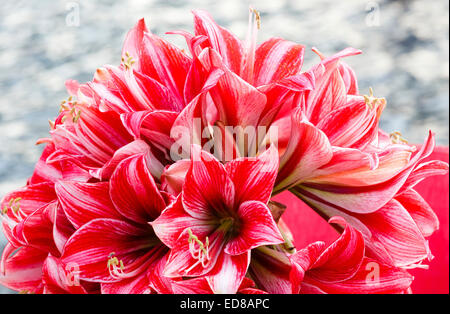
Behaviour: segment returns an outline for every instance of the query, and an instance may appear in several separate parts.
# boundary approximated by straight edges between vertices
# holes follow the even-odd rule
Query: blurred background
[[[80,0],[76,1],[50,0],[1,0],[0,13],[0,198],[10,190],[22,186],[30,175],[43,147],[33,145],[38,138],[47,136],[48,128],[47,120],[56,117],[61,99],[67,99],[64,84],[67,79],[75,79],[81,82],[91,80],[95,69],[104,64],[119,64],[123,39],[128,31],[141,17],[145,17],[151,31],[181,46],[184,42],[176,36],[163,34],[167,31],[182,29],[193,31],[191,9],[200,8],[208,10],[220,25],[229,28],[244,40],[247,27],[249,4],[261,12],[262,26],[259,35],[260,41],[276,35],[307,46],[304,70],[319,60],[309,49],[315,46],[328,56],[348,46],[362,49],[365,54],[345,60],[357,71],[361,93],[368,93],[368,88],[373,87],[376,96],[387,97],[388,104],[380,124],[387,132],[400,131],[411,143],[422,143],[429,128],[437,133],[438,144],[449,145],[449,10],[447,0],[428,1],[424,0],[380,1],[348,0],[343,1],[323,0],[312,1],[290,0],[230,0],[224,1],[192,0],[188,1],[174,0]],[[3,249],[4,239],[0,234],[0,249]],[[0,287],[0,292],[7,293],[7,289]]]

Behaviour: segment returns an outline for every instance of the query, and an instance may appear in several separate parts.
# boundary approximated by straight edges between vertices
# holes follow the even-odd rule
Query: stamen
[[[116,254],[113,252],[109,254],[109,258],[107,263],[107,267],[112,277],[117,279],[119,278],[123,278],[124,272],[124,266],[123,261],[114,256]]]
[[[250,8],[251,14],[252,12],[255,16],[256,21],[257,25],[257,26],[258,31],[261,27],[261,20],[260,13],[256,10],[254,8]]]
[[[211,258],[209,254],[209,239],[207,236],[204,243],[196,236],[195,236],[190,228],[187,229],[189,236],[188,240],[189,244],[189,248],[191,255],[194,259],[199,260],[195,264],[185,271],[186,274],[191,271],[195,267],[200,264],[205,268],[208,264]]]
[[[247,49],[245,58],[243,58],[242,73],[241,77],[251,84],[253,84],[254,80],[254,67],[256,47],[257,37],[258,31],[261,26],[261,18],[259,12],[254,9],[250,7],[249,18],[249,22],[247,35],[246,42]]]
[[[73,117],[73,122],[76,123],[77,123],[80,118],[82,112],[80,111],[82,110],[79,110],[76,115],[77,116]]]
[[[160,257],[165,248],[161,246],[162,247],[156,250],[150,250],[145,254],[138,259],[125,266],[124,262],[120,259],[115,256],[115,252],[111,252],[108,256],[107,268],[111,276],[116,279],[123,279],[132,278],[141,273],[148,268],[151,264],[155,262],[155,259]]]
[[[385,102],[384,98],[379,98],[374,96],[374,93],[372,87],[369,87],[369,95],[363,95],[366,105],[371,109],[375,108],[379,104],[381,104],[384,100]]]
[[[125,54],[127,58],[128,59],[126,59],[122,57],[122,62],[126,69],[128,70],[132,69],[132,67],[135,63],[135,62],[132,57],[129,53],[130,52],[126,52]]]
[[[393,144],[407,144],[408,142],[402,135],[400,132],[396,131],[390,134],[390,138]]]
[[[16,198],[16,200],[15,198],[10,206],[14,213],[15,214],[17,214],[20,210],[20,202],[22,198]],[[11,201],[10,202],[11,204]]]

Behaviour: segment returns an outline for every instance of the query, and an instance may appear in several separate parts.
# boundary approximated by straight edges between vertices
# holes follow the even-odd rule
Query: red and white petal
[[[343,80],[346,87],[346,91],[347,95],[359,95],[358,88],[358,84],[355,72],[354,71],[349,65],[342,61],[341,61],[339,65],[339,68],[340,74]]]
[[[316,170],[330,161],[333,155],[330,143],[324,133],[306,120],[301,111],[296,111],[292,117],[292,128],[290,140],[285,152],[280,160],[280,168],[275,188],[276,192],[293,186],[313,175]]]
[[[54,212],[53,237],[56,246],[61,254],[62,253],[64,245],[70,237],[75,231],[75,229],[71,222],[68,220],[66,215],[59,202]]]
[[[140,57],[142,53],[143,46],[143,42],[144,34],[148,32],[144,19],[140,19],[136,25],[128,33],[125,39],[122,51],[122,58],[127,59],[129,55],[135,58],[136,63],[134,64],[134,68],[139,71],[141,66],[140,63]]]
[[[24,291],[33,293],[38,292],[42,289],[42,268],[44,261],[47,257],[48,253],[31,247],[22,247],[13,255],[9,257],[4,255],[4,262],[2,259],[2,270],[0,273],[0,283],[10,289],[18,291]]]
[[[289,276],[292,286],[292,293],[299,293],[306,275],[306,273],[311,267],[320,255],[326,248],[325,242],[318,241],[309,245],[305,248],[297,252],[289,257],[292,267]]]
[[[79,269],[80,278],[87,281],[100,282],[116,282],[120,280],[116,277],[111,275],[108,262],[111,258],[115,257],[124,264],[125,268],[130,264],[135,263],[143,264],[142,258],[148,259],[145,254],[160,241],[154,235],[151,228],[140,227],[115,219],[94,219],[77,230],[66,243],[61,259],[66,264],[76,265]]]
[[[140,140],[136,140],[122,147],[116,151],[111,159],[102,167],[94,170],[90,170],[89,173],[94,177],[100,180],[108,180],[111,176],[118,164],[123,160],[131,156],[138,154],[147,153],[150,151],[150,147],[144,141]]]
[[[332,111],[325,116],[318,122],[317,127],[323,131],[328,136],[330,143],[334,146],[356,148],[363,149],[376,140],[378,135],[378,122],[386,103],[385,99],[377,99],[374,104],[369,105],[361,95],[348,100],[346,105]]]
[[[129,279],[124,279],[120,281],[112,283],[101,283],[101,293],[104,294],[151,294],[152,290],[149,284],[149,281],[147,277],[147,273],[144,272],[134,277]]]
[[[182,205],[181,196],[179,196],[176,201],[167,207],[157,219],[150,223],[159,239],[170,248],[177,246],[178,240],[181,234],[189,227],[194,234],[203,238],[213,231],[214,226],[210,225],[208,220],[204,220],[196,219],[187,214]]]
[[[55,148],[53,144],[49,143],[44,149],[40,158],[36,164],[33,174],[29,180],[28,184],[34,184],[48,182],[56,182],[57,180],[62,178],[62,172],[59,164],[49,164],[45,162],[49,155],[54,152]]]
[[[317,124],[326,115],[330,112],[346,104],[347,88],[339,70],[339,60],[344,57],[359,54],[362,52],[352,48],[348,48],[331,57],[327,58],[323,58],[322,62],[311,70],[315,78],[315,88],[308,94],[306,106],[306,115],[312,123]]]
[[[267,151],[255,158],[238,158],[227,163],[225,167],[230,177],[234,184],[236,191],[235,202],[238,204],[242,203],[246,201],[254,200],[267,203],[272,192],[278,170],[278,153],[275,147],[271,146]]]
[[[250,262],[250,253],[249,251],[243,254],[234,256],[226,254],[221,254],[217,262],[212,274],[207,277],[208,282],[214,294],[235,294],[238,290],[247,272]]]
[[[87,294],[87,292],[82,286],[79,278],[78,277],[77,269],[64,264],[59,259],[52,256],[48,256],[45,261],[42,268],[42,280],[44,284],[44,293],[49,294]]]
[[[130,220],[139,223],[145,223],[154,220],[162,211],[165,207],[165,202],[159,191],[157,186],[147,166],[146,156],[142,154],[130,157],[122,161],[117,167],[110,180],[110,184],[109,195],[117,211]]]
[[[161,188],[166,191],[174,195],[178,195],[182,190],[183,185],[188,171],[191,165],[191,161],[188,159],[182,159],[169,166],[167,166],[161,176]]]
[[[142,52],[140,61],[141,65],[141,72],[165,86],[171,93],[174,98],[181,104],[183,103],[183,90],[187,74],[192,61],[182,50],[172,45],[166,41],[153,34],[147,33],[144,36],[143,41],[144,47]]]
[[[431,236],[435,231],[439,229],[439,220],[436,214],[420,194],[415,191],[411,189],[401,194],[396,196],[395,199],[406,209],[413,219],[422,233],[424,237]]]
[[[164,136],[166,140],[170,137],[170,131],[173,124],[178,115],[176,112],[159,110],[148,110],[122,114],[121,118],[128,131],[137,139],[142,139],[147,141],[152,144],[155,140],[158,143],[164,141],[159,137]]]
[[[53,226],[54,222],[53,220],[58,202],[53,202],[45,206],[44,206],[37,210],[20,223],[16,228],[21,234],[25,242],[32,247],[48,252],[56,256],[59,256],[59,251],[56,246],[53,237]]]
[[[226,126],[239,127],[248,132],[247,127],[252,127],[256,128],[263,115],[266,108],[267,98],[263,93],[245,81],[234,73],[228,71],[222,75],[215,86],[210,89],[210,94],[219,113],[218,119],[223,122]],[[251,144],[253,139],[250,133],[249,143]],[[253,129],[254,133],[257,130]]]
[[[206,277],[204,276],[185,280],[173,281],[172,285],[173,293],[176,294],[211,294],[213,293]]]
[[[308,275],[312,277],[318,276],[322,282],[336,282],[345,280],[354,276],[360,267],[365,253],[365,246],[363,237],[361,233],[351,226],[341,217],[334,216],[328,222],[339,224],[345,227],[344,231],[339,238],[320,254],[311,266]]]
[[[191,230],[185,229],[176,242],[174,247],[171,248],[170,254],[164,270],[164,275],[168,277],[194,277],[206,275],[214,268],[223,251],[225,235],[221,232],[214,232],[208,236],[200,233],[196,234]],[[203,249],[200,248],[198,242],[193,240],[189,231],[203,244]]]
[[[436,160],[423,163],[417,166],[408,178],[402,188],[399,192],[399,194],[412,188],[426,178],[431,176],[440,175],[444,175],[448,173],[449,167],[448,163],[442,161]]]
[[[14,219],[13,212],[17,213],[24,217],[29,215],[41,207],[51,202],[56,199],[56,196],[53,183],[39,183],[37,184],[27,185],[8,194],[3,198],[0,204],[1,209],[10,217]]]
[[[225,247],[225,253],[232,255],[239,255],[259,246],[279,244],[285,242],[273,218],[269,208],[264,203],[257,201],[248,201],[241,204],[238,210],[239,228],[239,234],[235,237],[229,240]]]
[[[259,45],[255,54],[254,77],[254,85],[257,86],[266,85],[280,80],[284,78],[298,74],[300,71],[303,63],[304,51],[304,46],[278,38],[272,38]]]
[[[55,189],[58,196],[58,199],[68,219],[73,225],[77,229],[94,219],[101,218],[111,218],[122,219],[121,213],[118,213],[110,199],[109,186],[109,182],[88,183],[84,183],[72,181],[60,181],[55,185]]]
[[[305,288],[300,291],[300,293],[311,293],[346,294],[383,294],[404,293],[411,285],[413,278],[409,273],[402,269],[389,266],[365,257],[358,272],[351,278],[344,281],[332,283],[325,283],[307,276],[303,284]]]
[[[191,150],[191,167],[187,174],[183,188],[182,199],[185,211],[191,216],[202,220],[211,218],[216,214],[222,214],[234,206],[235,194],[234,186],[226,171],[224,166],[212,155],[204,151],[197,145],[192,145]]]
[[[221,76],[225,73],[226,69],[222,59],[215,50],[208,48],[204,48],[198,56],[198,57],[194,59],[188,74],[184,90],[184,98],[186,103],[189,103],[199,95],[208,91],[217,84]]]
[[[169,278],[163,275],[165,265],[168,257],[168,253],[162,257],[158,262],[151,265],[147,274],[149,282],[149,284],[152,288],[155,291],[159,294],[172,294],[173,290],[172,285],[175,280],[182,279],[180,278]]]
[[[223,59],[227,67],[232,71],[237,74],[241,73],[241,68],[242,58],[244,50],[241,42],[237,37],[227,30],[217,25],[210,15],[206,12],[201,10],[195,10],[194,13],[195,34],[207,36],[208,42],[201,45],[208,45],[219,53]]]
[[[340,210],[344,209],[350,212],[363,214],[374,212],[383,206],[388,202],[399,192],[414,169],[421,161],[430,155],[434,147],[434,137],[431,132],[424,146],[404,165],[409,158],[410,149],[404,150],[402,145],[396,158],[391,159],[384,156],[380,156],[380,164],[378,168],[371,170],[363,167],[361,173],[355,172],[350,172],[350,176],[361,176],[363,173],[368,175],[365,180],[367,184],[340,185],[338,182],[330,184],[324,184],[312,182],[305,182],[294,188],[294,193],[298,195],[304,195],[308,198],[327,204]],[[344,176],[348,175],[344,172]]]
[[[254,280],[259,288],[272,294],[290,294],[292,290],[289,276],[291,269],[291,264],[286,253],[266,247],[256,249],[251,251],[251,261],[248,273]]]

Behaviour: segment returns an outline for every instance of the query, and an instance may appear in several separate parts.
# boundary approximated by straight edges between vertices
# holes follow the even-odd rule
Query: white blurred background
[[[243,39],[247,28],[247,17],[250,4],[262,14],[262,27],[259,34],[260,41],[276,35],[300,43],[307,47],[304,69],[319,59],[309,50],[315,46],[328,55],[350,46],[364,50],[364,54],[346,60],[358,74],[361,92],[367,93],[372,86],[376,95],[387,97],[388,105],[381,122],[383,128],[389,132],[399,130],[411,143],[423,142],[428,129],[436,131],[438,144],[448,145],[449,99],[449,9],[447,0],[366,1],[362,0],[333,1],[269,0],[244,1],[240,0],[215,1],[199,0],[182,1],[174,0],[80,0],[76,1],[52,0],[1,0],[0,15],[0,198],[10,190],[22,186],[31,174],[42,148],[34,145],[36,139],[46,136],[48,131],[47,119],[56,117],[61,99],[66,98],[64,81],[71,78],[81,81],[90,80],[96,68],[104,64],[118,64],[123,40],[126,33],[141,17],[145,17],[149,27],[153,32],[181,45],[183,40],[173,35],[163,35],[166,31],[180,29],[193,30],[190,10],[196,8],[207,9],[220,24],[230,29]],[[5,241],[0,234],[0,250]],[[9,292],[1,286],[0,292]]]

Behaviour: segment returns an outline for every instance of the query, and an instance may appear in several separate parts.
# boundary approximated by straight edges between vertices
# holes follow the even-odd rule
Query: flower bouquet
[[[127,34],[119,67],[107,65],[97,69],[91,82],[66,81],[69,98],[62,102],[59,115],[50,124],[50,137],[38,140],[45,148],[26,186],[7,194],[1,202],[3,230],[8,241],[1,258],[0,283],[11,289],[28,293],[110,294],[115,293],[239,293],[243,294],[330,293],[408,293],[413,279],[407,269],[426,266],[422,262],[432,258],[427,239],[438,227],[439,223],[432,209],[414,189],[415,185],[428,176],[448,173],[448,165],[440,161],[423,162],[434,150],[434,135],[430,132],[422,147],[410,146],[399,132],[387,134],[377,126],[387,102],[370,91],[365,95],[359,91],[355,73],[342,59],[359,54],[359,50],[347,48],[329,57],[314,49],[319,61],[311,68],[302,72],[304,46],[277,37],[256,45],[261,18],[256,10],[250,10],[248,34],[245,42],[220,26],[205,11],[194,11],[194,34],[183,31],[170,32],[185,37],[188,52],[180,49],[150,32],[142,20]],[[330,245],[318,241],[305,247],[296,247],[282,213],[297,210],[273,201],[272,197],[284,191],[295,195],[329,222],[341,235]]]

